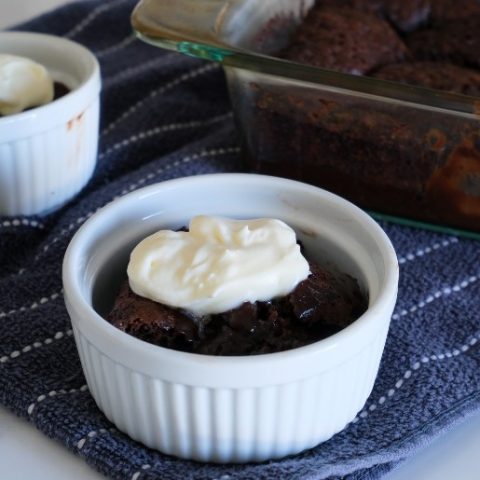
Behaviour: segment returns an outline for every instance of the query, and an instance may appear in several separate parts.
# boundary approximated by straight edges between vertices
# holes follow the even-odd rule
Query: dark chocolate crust
[[[124,282],[114,304],[113,308],[107,317],[108,321],[121,330],[140,339],[156,345],[183,351],[211,355],[245,355],[270,353],[292,349],[312,343],[335,333],[344,328],[360,316],[367,309],[367,299],[361,292],[356,280],[346,274],[334,274],[310,262],[311,274],[288,295],[268,302],[244,303],[233,310],[204,317],[196,317],[187,312],[167,306],[139,296],[130,289],[128,281]]]
[[[301,24],[291,36],[289,45],[278,54],[283,58],[341,72],[368,75],[386,65],[422,61],[436,61],[480,69],[480,0],[317,0]],[[463,93],[463,85],[457,89],[457,84],[468,82],[471,76],[460,76],[451,89],[452,82],[447,82],[447,90]]]
[[[478,78],[469,69],[480,69],[480,0],[439,0],[318,0],[297,29],[292,34],[288,46],[277,55],[289,60],[346,73],[375,76],[382,78],[459,93],[478,95]],[[442,70],[447,78],[442,82]]]
[[[357,74],[365,74],[383,65],[400,61],[406,56],[407,52],[405,45],[388,23],[382,19],[372,14],[347,7],[343,8],[326,8],[312,9],[292,38],[289,47],[280,55],[287,59],[342,72]]]

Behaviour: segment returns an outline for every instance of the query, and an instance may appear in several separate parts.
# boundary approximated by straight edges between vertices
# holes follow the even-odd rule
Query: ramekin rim
[[[388,237],[375,220],[354,204],[335,194],[315,186],[294,180],[267,175],[244,173],[215,173],[209,174],[183,177],[156,183],[129,193],[110,202],[97,211],[80,227],[72,238],[65,253],[62,268],[62,277],[65,297],[76,306],[95,328],[100,330],[104,335],[117,342],[119,346],[127,348],[132,351],[153,355],[159,358],[167,354],[173,362],[175,359],[194,362],[203,361],[224,366],[241,364],[245,366],[252,363],[287,360],[300,356],[305,357],[318,354],[318,350],[329,350],[348,340],[366,325],[373,322],[377,312],[391,305],[395,300],[397,292],[399,269],[396,253]],[[235,356],[218,356],[179,351],[151,344],[121,331],[96,312],[91,304],[80,294],[72,263],[81,250],[80,243],[91,227],[104,216],[137,198],[152,195],[160,188],[172,188],[179,184],[186,184],[190,182],[207,181],[220,175],[227,181],[245,177],[251,181],[281,183],[306,190],[313,193],[320,193],[340,202],[346,207],[354,212],[366,224],[365,228],[370,234],[380,252],[385,263],[385,282],[374,303],[369,305],[365,313],[348,326],[335,334],[323,339],[304,346],[279,352],[253,355]]]

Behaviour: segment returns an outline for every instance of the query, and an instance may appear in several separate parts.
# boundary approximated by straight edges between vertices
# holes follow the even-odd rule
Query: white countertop
[[[16,417],[0,406],[0,478],[11,480],[64,480],[68,478],[79,480],[101,480],[105,478],[93,470],[80,458],[70,453],[61,444],[50,439],[42,434],[25,421]],[[480,476],[480,414],[455,428],[434,442],[420,453],[405,461],[403,465],[385,477],[384,480],[478,480]]]
[[[83,480],[105,480],[104,476],[97,473],[79,457],[72,454],[61,444],[45,436],[26,421],[19,418],[0,406],[0,478],[7,480],[64,480],[68,479]]]
[[[11,480],[64,480],[69,477],[78,480],[98,480],[106,478],[97,473],[80,458],[72,454],[62,445],[46,437],[25,421],[16,417],[4,408],[0,406],[0,478]],[[384,480],[457,480],[478,480],[480,476],[480,414],[455,428],[410,459],[392,473],[386,476]],[[0,0],[0,29],[73,0]]]

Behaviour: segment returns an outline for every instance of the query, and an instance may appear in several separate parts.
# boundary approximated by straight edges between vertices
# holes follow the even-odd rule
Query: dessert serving
[[[300,452],[330,438],[354,418],[369,396],[377,373],[397,293],[398,265],[393,247],[380,227],[366,213],[339,197],[312,186],[285,179],[244,174],[219,174],[194,176],[151,185],[117,199],[91,216],[77,231],[66,252],[63,265],[64,296],[82,366],[91,393],[98,406],[118,428],[140,442],[168,454],[201,461],[230,462],[262,461]],[[270,309],[270,303],[287,303],[296,290],[300,294],[296,314],[304,313],[305,326],[300,327],[293,316],[279,318],[273,307],[268,322],[279,327],[277,333],[251,313]],[[302,346],[305,334],[315,332],[315,322],[321,316],[340,330]],[[354,292],[361,291],[361,299],[339,287],[333,273]],[[326,279],[310,289],[307,282],[318,273]],[[116,325],[132,327],[129,335],[106,320],[108,316]],[[124,283],[128,269],[132,293]],[[303,284],[310,291],[305,295],[297,290]],[[213,337],[201,337],[210,328],[214,330]],[[356,304],[366,311],[353,313]],[[191,347],[206,348],[200,355]],[[290,328],[296,340],[286,338]],[[257,332],[245,331],[251,325]],[[216,325],[208,324],[216,317]]]
[[[184,351],[213,355],[240,355],[276,352],[307,345],[337,332],[351,323],[366,310],[367,302],[356,280],[344,273],[333,273],[312,261],[308,262],[301,253],[294,231],[284,223],[275,219],[233,220],[218,217],[198,216],[191,220],[188,231],[161,230],[141,241],[132,252],[128,268],[128,281],[124,282],[108,319],[116,327],[136,337],[157,345]]]
[[[98,62],[93,54],[81,45],[61,37],[33,33],[8,31],[0,33],[0,215],[14,216],[27,215],[45,215],[62,206],[82,189],[91,177],[96,163],[99,119],[99,95],[101,84]]]
[[[189,0],[172,3],[165,0],[142,0],[132,15],[133,25],[143,39],[153,44],[222,63],[225,69],[236,122],[240,130],[245,158],[253,171],[303,180],[334,191],[363,207],[414,225],[429,223],[445,230],[455,227],[480,233],[480,58],[480,5],[477,0],[408,1],[358,0],[266,0],[260,3],[254,0],[210,1],[207,8]]]

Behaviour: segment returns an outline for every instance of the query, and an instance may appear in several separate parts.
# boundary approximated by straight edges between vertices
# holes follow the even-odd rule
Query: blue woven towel
[[[237,479],[321,479],[325,478],[376,479],[437,436],[480,408],[480,243],[445,235],[415,230],[386,223],[382,224],[397,249],[401,270],[399,295],[378,379],[363,411],[345,430],[316,448],[285,460],[256,464],[229,466],[201,464],[170,458],[147,448],[116,431],[97,408],[85,384],[62,298],[60,269],[63,255],[71,236],[92,212],[121,193],[166,179],[200,173],[242,171],[238,146],[221,68],[216,65],[150,47],[134,39],[128,21],[135,0],[90,0],[69,5],[26,24],[23,29],[67,36],[93,49],[101,63],[104,83],[102,129],[98,165],[93,179],[81,194],[60,211],[43,218],[0,218],[0,402],[50,436],[63,442],[68,449],[111,478],[135,480],[160,479],[232,480]]]

